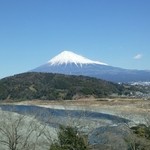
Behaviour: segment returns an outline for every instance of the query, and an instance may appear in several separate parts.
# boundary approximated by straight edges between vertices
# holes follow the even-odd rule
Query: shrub
[[[65,127],[66,126],[60,126],[60,128],[58,134],[58,141],[52,144],[50,148],[50,150],[88,150],[88,143],[86,138],[77,131],[78,130],[74,128],[69,126]]]

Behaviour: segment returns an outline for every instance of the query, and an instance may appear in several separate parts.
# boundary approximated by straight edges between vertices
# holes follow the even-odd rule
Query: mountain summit
[[[137,82],[142,81],[147,82],[145,81],[150,81],[150,71],[142,70],[134,70],[126,69],[110,66],[105,63],[100,62],[98,61],[94,61],[69,51],[63,51],[63,52],[59,54],[53,58],[45,64],[36,68],[30,71],[35,72],[42,72],[57,73],[71,75],[80,75],[94,77],[110,81],[117,82]]]
[[[51,65],[61,65],[65,64],[65,65],[69,64],[73,64],[72,63],[78,66],[78,65],[82,66],[84,64],[95,64],[106,65],[108,64],[97,61],[93,61],[80,55],[75,54],[74,52],[68,51],[64,51],[62,52],[53,58],[49,61],[47,62]]]

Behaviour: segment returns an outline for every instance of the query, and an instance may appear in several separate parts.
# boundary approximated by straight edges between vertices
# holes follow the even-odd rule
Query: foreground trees
[[[0,111],[0,150],[42,150],[72,150],[88,150],[88,144],[87,140],[76,128],[69,126],[60,126],[57,131],[53,128],[51,128],[45,124],[46,123],[42,124],[41,123],[37,121],[35,115],[34,117],[22,115],[16,113],[10,112],[6,112]]]
[[[82,115],[80,119],[78,118],[73,119],[71,113],[70,115],[68,111],[68,116],[65,118],[70,124],[60,125],[62,122],[58,122],[57,128],[53,128],[46,124],[46,120],[42,121],[44,122],[37,121],[36,115],[28,116],[15,113],[11,112],[5,112],[0,110],[0,150],[106,150],[104,149],[111,150],[150,150],[150,128],[149,124],[145,125],[139,125],[130,129],[127,125],[127,128],[123,127],[122,124],[117,126],[100,127],[95,129],[93,125],[92,133],[87,133],[87,137],[82,132],[86,130],[81,130],[81,128],[85,129],[85,123],[89,126],[86,122],[83,122],[83,118],[85,111]],[[52,123],[54,125],[54,121],[58,121],[57,119],[62,119],[57,117],[52,118],[53,116],[48,117],[47,123]],[[93,139],[94,143],[91,143],[91,139]]]
[[[89,150],[88,142],[87,141],[86,137],[85,137],[78,132],[77,129],[76,129],[72,127],[66,126],[68,127],[60,126],[60,129],[58,133],[58,141],[54,142],[51,146],[50,150]]]
[[[44,146],[44,149],[49,149],[50,145],[51,141],[52,143],[52,137],[51,139],[50,134],[54,138],[56,134],[55,135],[54,130],[51,130],[46,124],[42,124],[36,120],[36,117],[30,117],[23,115],[18,114],[16,113],[8,112],[4,112],[0,111],[0,150],[39,150],[43,148]]]
[[[149,150],[150,148],[150,127],[149,125],[147,126],[143,124],[139,124],[139,125],[132,127],[131,128],[132,136],[131,134],[130,138],[126,139],[126,141],[128,145],[128,150]]]

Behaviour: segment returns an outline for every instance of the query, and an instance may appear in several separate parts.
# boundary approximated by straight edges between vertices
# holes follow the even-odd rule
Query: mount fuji
[[[42,72],[57,73],[71,75],[81,75],[99,78],[102,79],[114,82],[127,82],[150,81],[150,71],[148,70],[137,70],[125,69],[111,66],[105,63],[98,61],[94,61],[77,54],[74,53],[70,51],[64,51],[59,54],[47,62],[47,63],[32,70],[32,72]]]

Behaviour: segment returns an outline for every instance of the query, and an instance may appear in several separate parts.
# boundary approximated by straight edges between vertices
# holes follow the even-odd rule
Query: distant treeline
[[[5,78],[0,80],[0,99],[3,100],[7,99],[18,100],[29,100],[33,99],[52,100],[57,100],[74,99],[91,96],[98,98],[101,97],[106,97],[111,95],[114,94],[122,95],[127,89],[122,85],[120,85],[106,81],[94,78],[82,76],[72,76],[59,74],[45,73],[37,73],[29,72],[31,73],[26,73],[20,74],[10,77]]]

